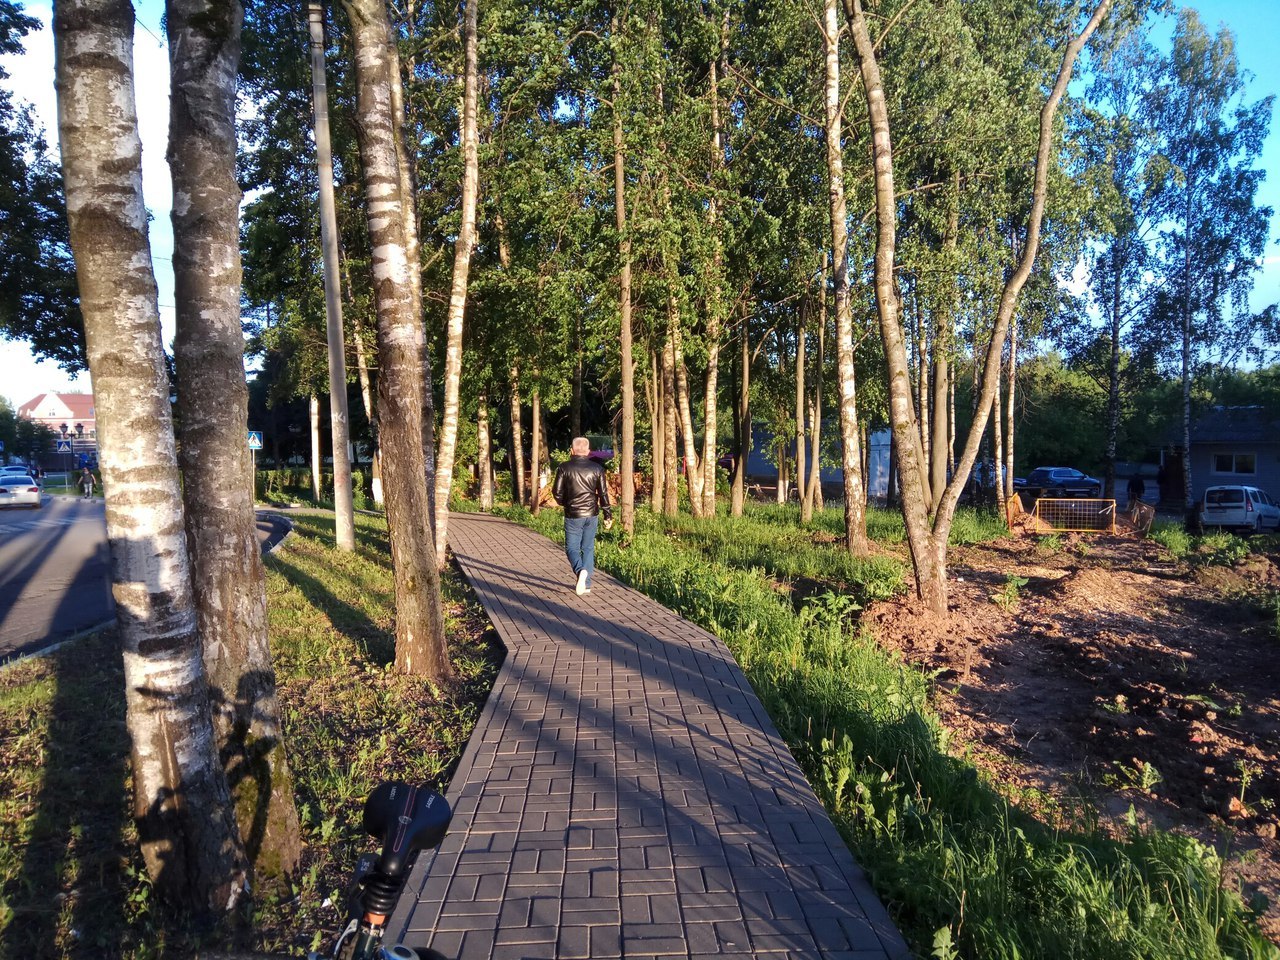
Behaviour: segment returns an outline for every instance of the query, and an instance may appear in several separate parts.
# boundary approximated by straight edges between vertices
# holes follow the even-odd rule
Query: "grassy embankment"
[[[302,867],[287,890],[263,891],[239,928],[192,932],[155,903],[139,858],[129,811],[128,752],[120,652],[114,630],[67,644],[53,654],[0,669],[0,958],[190,956],[200,943],[302,952],[339,923],[338,908],[322,905],[339,888],[366,843],[360,824],[363,799],[379,780],[397,778],[442,785],[465,745],[496,673],[495,649],[483,635],[485,622],[457,578],[445,577],[446,621],[459,683],[447,690],[393,673],[392,594],[385,525],[379,518],[357,517],[358,550],[348,555],[332,549],[332,518],[297,516],[295,534],[267,562],[271,641],[305,846]]]
[[[900,553],[855,560],[833,542],[843,522],[833,509],[815,520],[817,534],[799,529],[796,508],[756,508],[744,519],[693,520],[683,516],[664,523],[641,511],[635,540],[624,547],[618,530],[601,538],[598,565],[725,639],[821,797],[919,955],[937,958],[1085,958],[1089,960],[1275,958],[1280,952],[1257,932],[1251,912],[1224,882],[1220,863],[1210,850],[1183,835],[1135,829],[1126,843],[1110,840],[1075,817],[1051,824],[1024,811],[953,748],[930,706],[931,679],[880,648],[856,626],[858,605],[906,589],[909,573]],[[999,524],[972,512],[958,517],[952,540],[970,542],[999,535]],[[873,536],[882,544],[902,541],[901,519],[875,510],[868,521]],[[511,510],[510,515],[558,540],[561,515]]]

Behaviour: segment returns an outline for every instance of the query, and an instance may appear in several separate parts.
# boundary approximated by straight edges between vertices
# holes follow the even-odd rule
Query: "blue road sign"
[[[249,449],[254,450],[259,450],[263,449],[263,437],[262,432],[256,431],[248,431],[247,439]]]
[[[72,442],[67,439],[60,439],[56,441],[56,453],[72,453]]]

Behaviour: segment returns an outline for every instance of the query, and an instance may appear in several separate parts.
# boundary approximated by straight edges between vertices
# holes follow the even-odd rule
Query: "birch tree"
[[[1032,200],[1026,223],[1026,237],[1018,263],[1004,284],[979,380],[973,422],[956,469],[931,517],[928,470],[912,392],[899,296],[895,278],[897,220],[891,128],[876,48],[861,0],[842,0],[861,78],[873,143],[876,225],[874,288],[888,381],[890,420],[896,444],[907,538],[916,579],[917,596],[934,614],[947,615],[946,553],[950,529],[957,503],[978,453],[1000,376],[1003,344],[1021,292],[1029,277],[1037,254],[1047,198],[1057,108],[1065,94],[1078,55],[1111,6],[1111,0],[1102,0],[1079,32],[1064,45],[1055,81],[1040,113]]]
[[[395,584],[396,610],[396,665],[402,672],[441,678],[451,673],[446,650],[430,507],[425,482],[423,372],[424,331],[411,277],[417,261],[409,256],[408,221],[413,215],[402,190],[398,148],[399,124],[392,97],[395,67],[390,50],[391,36],[385,0],[344,0],[343,5],[353,32],[359,136],[376,306],[379,368],[377,408],[385,500]]]
[[[458,429],[459,390],[462,367],[463,325],[471,260],[476,236],[476,213],[478,190],[477,90],[478,84],[477,51],[477,0],[464,0],[463,44],[464,48],[464,85],[460,115],[459,143],[464,156],[464,168],[461,191],[461,223],[456,241],[453,274],[446,326],[443,415],[435,478],[435,540],[438,564],[443,567],[446,561],[448,515]]]
[[[843,470],[846,546],[850,553],[861,554],[868,550],[857,406],[857,392],[849,277],[848,232],[844,184],[842,137],[843,115],[840,98],[839,48],[840,28],[836,0],[825,0],[823,26],[825,61],[825,133],[834,280],[834,296],[836,320],[837,381],[840,415],[841,457]]]
[[[241,193],[235,177],[236,141],[234,111],[241,11],[238,3],[215,3],[210,0],[169,0],[166,7],[171,73],[169,166],[172,174],[176,324],[175,342],[184,502],[199,631],[211,692],[214,728],[236,810],[253,814],[240,823],[242,840],[258,878],[289,874],[301,853],[291,777],[286,760],[267,635],[265,576],[256,532],[251,457],[246,443],[248,390],[245,378],[240,310],[241,277],[238,220]]]
[[[112,587],[123,653],[134,800],[133,809],[145,863],[157,891],[168,900],[201,913],[218,914],[232,910],[245,891],[245,861],[215,739],[193,595],[155,285],[142,189],[141,154],[133,80],[133,9],[128,0],[58,0],[54,12],[59,129],[72,251],[75,257],[97,416],[99,455],[106,499]]]

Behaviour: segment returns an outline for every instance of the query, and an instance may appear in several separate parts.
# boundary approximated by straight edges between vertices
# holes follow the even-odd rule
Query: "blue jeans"
[[[595,541],[599,520],[598,516],[575,518],[566,517],[564,521],[566,554],[576,577],[584,569],[588,571],[587,588],[591,585],[590,577],[594,567]]]

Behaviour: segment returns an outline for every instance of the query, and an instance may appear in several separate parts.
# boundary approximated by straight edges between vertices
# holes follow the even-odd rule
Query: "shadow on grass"
[[[43,774],[27,836],[9,834],[15,824],[4,824],[4,832],[25,845],[20,868],[5,881],[0,897],[11,915],[0,933],[0,957],[115,956],[129,936],[128,893],[137,886],[127,873],[135,849],[127,835],[128,803],[126,792],[129,744],[125,723],[123,666],[114,629],[61,648],[36,668],[48,670],[55,685],[42,752]],[[62,943],[73,930],[75,939]]]
[[[276,554],[268,560],[268,566],[281,574],[291,585],[300,590],[310,603],[327,617],[335,629],[364,651],[369,660],[384,666],[394,661],[395,652],[394,635],[373,623],[365,612],[338,597],[325,583],[288,557]]]

